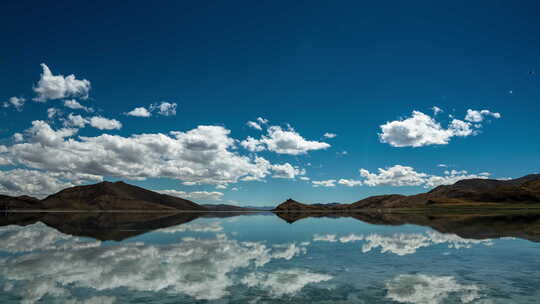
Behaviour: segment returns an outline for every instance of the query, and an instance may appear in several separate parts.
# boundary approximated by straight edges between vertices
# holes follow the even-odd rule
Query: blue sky
[[[0,193],[15,195],[26,193],[42,197],[66,186],[109,180],[122,180],[148,188],[183,196],[198,202],[273,205],[289,197],[306,202],[351,202],[375,194],[396,193],[411,194],[467,177],[512,178],[539,171],[540,143],[536,125],[540,112],[539,3],[532,1],[477,1],[456,1],[442,5],[428,1],[364,3],[360,1],[294,3],[275,1],[265,3],[220,1],[193,4],[187,2],[151,4],[141,2],[49,3],[19,1],[2,4],[0,23],[2,27],[0,106]],[[143,106],[151,117],[138,117],[125,114]],[[260,117],[269,121],[258,129],[246,125]],[[51,78],[43,77],[42,63],[51,70]],[[337,135],[332,138],[324,137],[325,132]],[[433,106],[443,110],[435,115]],[[245,140],[251,136],[251,147]]]

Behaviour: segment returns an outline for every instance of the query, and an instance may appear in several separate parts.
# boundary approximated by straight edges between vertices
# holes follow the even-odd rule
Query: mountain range
[[[278,206],[273,210],[279,212],[301,210],[310,211],[323,210],[350,210],[400,208],[413,208],[471,206],[493,206],[505,204],[540,204],[540,174],[532,174],[520,178],[505,180],[483,179],[469,179],[461,180],[451,185],[441,185],[428,192],[409,196],[396,194],[372,196],[350,204],[305,204],[289,199]]]
[[[343,211],[373,209],[400,208],[417,208],[469,206],[493,206],[505,204],[540,204],[540,174],[532,174],[520,178],[505,180],[481,179],[471,179],[461,180],[451,185],[439,186],[428,192],[409,196],[395,194],[374,196],[369,197],[350,204],[333,203],[329,204],[306,204],[290,199],[282,203],[272,210],[277,212],[300,211]],[[71,187],[49,196],[42,200],[27,196],[21,196],[15,197],[0,195],[0,210],[50,210],[101,211],[109,210],[128,211],[178,211],[209,212],[222,211],[237,212],[260,211],[260,208],[249,208],[223,204],[217,205],[201,205],[185,199],[152,191],[122,182],[102,182],[97,184]]]

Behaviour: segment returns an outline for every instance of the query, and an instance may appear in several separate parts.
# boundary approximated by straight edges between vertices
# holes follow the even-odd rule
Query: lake
[[[317,303],[537,303],[540,296],[540,214],[492,215],[464,214],[437,215],[411,214],[298,214],[249,213],[179,214],[61,213],[29,214],[2,215],[0,233],[0,303]]]

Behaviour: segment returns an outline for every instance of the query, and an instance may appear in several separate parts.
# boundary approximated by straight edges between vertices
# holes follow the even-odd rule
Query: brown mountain
[[[540,203],[540,174],[532,174],[520,178],[508,180],[480,179],[471,179],[461,180],[452,185],[439,186],[426,193],[408,196],[395,194],[387,195],[372,196],[350,204],[305,204],[289,199],[272,210],[278,212],[303,211],[326,211],[341,212],[360,209],[403,208],[417,208],[435,206],[479,206],[483,203],[496,204],[536,204]]]
[[[480,179],[471,179],[461,180],[451,185],[447,185],[439,186],[426,193],[408,196],[388,195],[389,196],[370,197],[351,204],[352,209],[365,208],[396,208],[423,207],[437,204],[450,205],[488,203],[499,203],[512,204],[521,203],[525,204],[534,203],[540,203],[540,174],[532,174],[520,178],[508,180]]]
[[[13,197],[4,195],[0,195],[0,209],[3,210],[15,210],[13,209],[22,210],[20,209],[27,210],[33,210],[42,209],[43,207],[39,199],[28,196],[23,196]]]
[[[42,203],[45,209],[62,210],[172,210],[180,210],[203,211],[207,209],[191,201],[176,197],[155,192],[121,182],[102,182],[97,184],[73,187],[65,189],[44,199]]]
[[[320,208],[316,206],[312,205],[304,204],[296,201],[290,198],[284,202],[280,204],[275,208],[271,211],[281,211],[279,212],[288,211],[312,210],[314,211],[316,210],[320,210]]]

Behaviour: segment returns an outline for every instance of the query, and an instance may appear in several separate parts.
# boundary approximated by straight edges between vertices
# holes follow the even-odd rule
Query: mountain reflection
[[[217,302],[251,303],[255,302],[272,303],[288,302],[301,303],[456,303],[497,302],[498,291],[511,288],[506,294],[514,292],[524,299],[534,299],[536,291],[526,289],[536,282],[530,271],[540,267],[536,257],[540,245],[519,239],[536,240],[536,230],[539,217],[534,215],[489,215],[359,214],[295,214],[249,213],[233,218],[236,213],[20,213],[1,217],[0,233],[0,303],[114,303],[135,302],[149,299],[166,303]],[[509,255],[522,257],[510,263],[500,263],[500,259]]]

